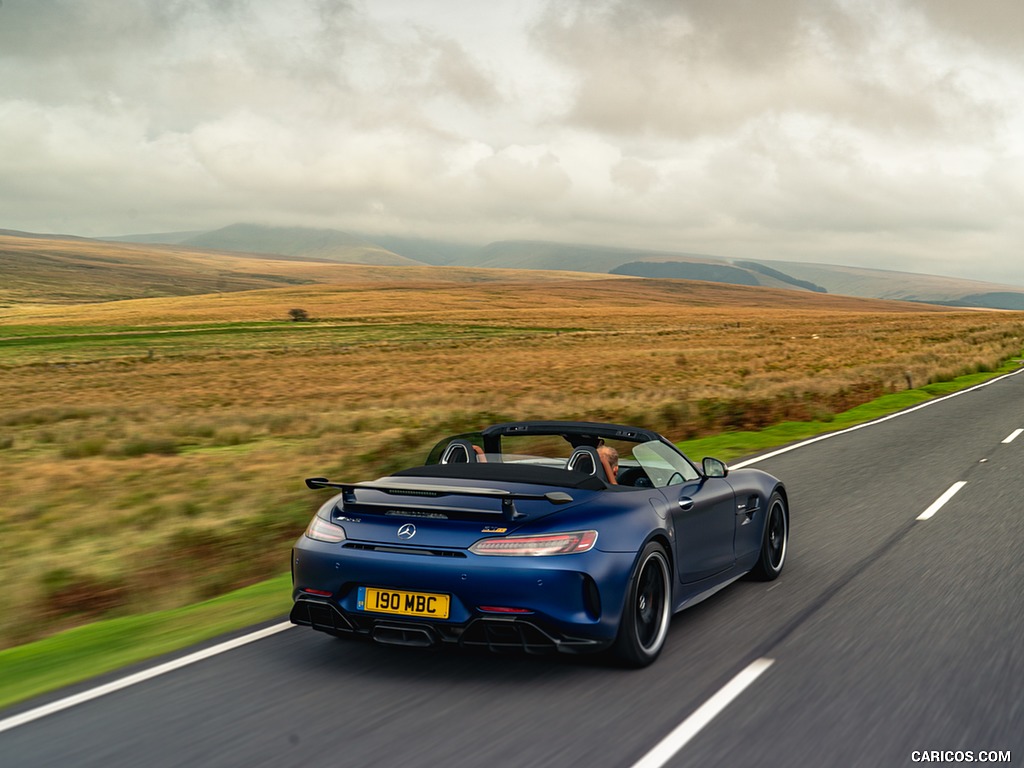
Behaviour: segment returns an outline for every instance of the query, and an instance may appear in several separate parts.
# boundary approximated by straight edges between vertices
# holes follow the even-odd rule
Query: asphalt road
[[[665,651],[653,666],[639,671],[614,670],[588,658],[519,658],[387,648],[341,641],[302,628],[291,629],[173,672],[0,733],[0,766],[486,766],[633,766],[751,662],[768,658],[772,664],[687,743],[657,759],[669,766],[911,766],[924,757],[989,757],[1024,764],[1024,438],[1003,442],[1024,424],[1024,373],[901,416],[763,460],[757,465],[784,478],[793,500],[791,549],[785,573],[774,583],[739,582],[706,602],[675,617]],[[966,483],[927,521],[916,518],[958,481]],[[0,720],[69,693],[63,692],[1,712]]]

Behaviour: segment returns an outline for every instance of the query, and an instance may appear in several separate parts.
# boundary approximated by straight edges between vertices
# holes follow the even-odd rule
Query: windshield
[[[658,441],[651,441],[635,445],[632,452],[634,457],[642,468],[654,487],[660,488],[699,479],[699,473],[687,459],[667,445]]]
[[[566,469],[574,448],[563,436],[503,436],[500,446],[500,453],[485,451],[482,436],[478,433],[468,433],[444,440],[435,447],[428,458],[427,464],[451,463],[506,464],[541,466],[556,469]],[[668,445],[658,440],[641,443],[612,440],[605,443],[616,450],[618,458],[617,484],[627,487],[664,487],[697,480],[700,474],[687,459]],[[454,442],[463,445],[451,448]]]

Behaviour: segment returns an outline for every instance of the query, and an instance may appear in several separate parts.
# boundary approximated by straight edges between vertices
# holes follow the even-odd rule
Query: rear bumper
[[[304,537],[295,544],[292,561],[294,606],[290,616],[291,622],[335,635],[362,637],[383,643],[418,646],[453,645],[535,653],[548,651],[575,652],[599,650],[613,644],[617,631],[634,554],[593,551],[581,554],[541,557],[488,557],[468,553],[455,557],[433,557],[390,551],[375,551],[314,541]],[[357,595],[359,586],[449,594],[451,609],[447,620],[389,615],[359,609]],[[488,610],[494,606],[517,610],[511,614]]]
[[[573,653],[600,651],[608,646],[609,642],[558,635],[527,618],[478,617],[462,625],[446,623],[404,621],[400,619],[348,615],[327,600],[302,596],[295,602],[289,618],[292,623],[341,637],[361,638],[383,644],[416,647],[454,646],[485,649],[497,652],[518,652],[530,654],[540,654],[556,652]]]

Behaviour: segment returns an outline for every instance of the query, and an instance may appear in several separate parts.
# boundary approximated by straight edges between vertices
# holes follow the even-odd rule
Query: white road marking
[[[102,685],[7,718],[0,721],[0,733],[72,707],[156,677],[264,638],[296,626],[288,622],[283,622],[213,646]]]
[[[763,672],[772,664],[774,660],[762,658],[752,663],[703,705],[694,712],[631,768],[661,768]],[[980,389],[1004,378],[1024,372],[1023,369],[993,379],[973,387],[922,403],[918,405],[886,416],[845,429],[823,434],[807,440],[731,465],[731,469],[739,469],[811,444],[891,420],[958,396]],[[966,485],[966,481],[959,481],[952,486],[916,519],[925,521],[932,516]],[[1008,443],[1023,433],[1024,429],[1018,429],[1002,442]]]
[[[761,658],[751,663],[705,703],[689,716],[631,768],[661,768],[682,748],[764,672],[775,662],[771,659]]]
[[[807,440],[760,455],[748,460],[729,465],[730,469],[737,469],[755,464],[761,461],[778,456],[811,444],[888,421],[961,395],[969,393],[990,385],[1008,377],[1024,373],[1024,367],[1018,370],[990,380],[976,386],[941,397],[933,399],[912,407],[877,419],[840,430],[823,434]]]
[[[966,481],[959,481],[954,484],[930,506],[915,519],[920,520],[926,520],[930,518],[958,492],[967,484]]]
[[[41,718],[145,681],[294,627],[290,622],[283,622],[160,665],[1,720],[0,733]],[[632,768],[659,768],[691,739],[726,706],[772,664],[774,660],[760,659],[751,664],[714,696],[686,719]],[[834,432],[828,433],[729,466],[738,469],[783,454],[807,445],[880,423],[981,388],[1007,377],[1023,373],[1022,369],[969,388],[872,421]],[[917,519],[928,519],[966,483],[960,482],[953,486]],[[1024,431],[1019,429],[1002,442],[1009,443]]]

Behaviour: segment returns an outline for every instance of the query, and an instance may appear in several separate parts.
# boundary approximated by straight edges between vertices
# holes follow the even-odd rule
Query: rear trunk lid
[[[306,482],[311,487],[337,487],[342,490],[331,513],[331,521],[345,528],[348,546],[364,543],[399,548],[406,552],[409,548],[424,548],[436,550],[464,550],[482,537],[512,534],[526,524],[578,505],[596,491],[583,488],[555,487],[521,483],[498,483],[475,479],[471,481],[423,477],[394,476],[367,483],[335,484],[317,477]]]

